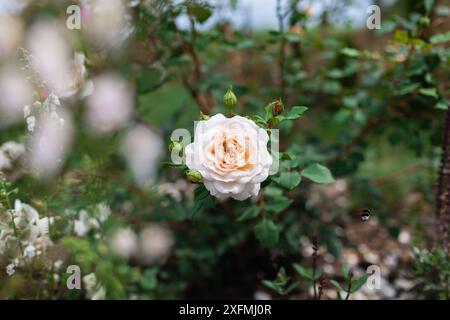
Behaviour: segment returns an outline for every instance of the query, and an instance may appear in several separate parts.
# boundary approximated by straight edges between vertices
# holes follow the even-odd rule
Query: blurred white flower
[[[40,115],[30,141],[30,164],[34,174],[39,178],[44,179],[50,178],[54,176],[58,173],[60,168],[63,163],[65,156],[71,144],[72,138],[72,123],[68,113],[61,110],[57,113],[56,111],[46,112]]]
[[[24,258],[31,259],[41,254],[45,251],[48,246],[52,245],[49,235],[49,225],[53,223],[53,218],[43,217],[42,219],[36,209],[31,206],[16,199],[14,203],[14,209],[6,211],[6,215],[0,216],[0,253],[13,258],[11,260],[15,266],[21,265]],[[23,252],[20,251],[20,243],[23,249]],[[14,226],[11,222],[12,218],[14,222]]]
[[[0,146],[0,170],[9,170],[13,168],[13,163],[17,161],[25,154],[25,146],[22,144],[17,143],[13,141],[9,141],[4,143],[4,144]]]
[[[74,83],[73,79],[77,79],[76,72],[76,68],[73,67],[72,56],[72,50],[63,31],[62,25],[55,21],[51,20],[39,21],[33,24],[27,35],[27,46],[33,59],[33,67],[50,91],[54,92],[58,95],[63,96],[67,95]]]
[[[80,210],[78,219],[74,221],[74,230],[77,236],[82,237],[86,235],[91,229],[95,229],[99,228],[99,224],[97,220],[89,216],[87,211],[85,210]]]
[[[116,47],[121,44],[125,40],[129,33],[128,29],[126,8],[123,0],[81,0],[84,13],[85,11],[83,25],[87,31],[87,33],[91,39],[92,43],[100,47],[104,47],[109,48]]]
[[[0,152],[0,171],[5,170],[9,170],[12,166],[10,159],[2,152]]]
[[[110,216],[111,214],[111,210],[109,206],[105,203],[104,204],[103,202],[96,205],[97,213],[97,218],[100,223],[102,223],[106,221]]]
[[[26,80],[19,70],[11,65],[0,71],[0,95],[1,99],[0,104],[0,124],[4,123],[14,122],[20,119],[23,106],[29,104],[33,101],[33,88]]]
[[[55,261],[53,265],[55,270],[56,271],[57,271],[62,267],[63,263],[64,262],[60,259],[59,259]]]
[[[44,217],[40,219],[38,211],[26,203],[22,203],[19,199],[16,199],[14,205],[14,209],[16,216],[14,220],[16,225],[20,227],[28,229],[28,240],[33,243],[40,238],[44,238],[48,237],[49,231],[49,225],[53,223],[53,218]]]
[[[152,224],[147,227],[140,233],[139,242],[139,254],[137,258],[142,264],[148,265],[157,263],[162,264],[166,261],[169,256],[171,251],[174,244],[173,236],[170,230],[163,226],[158,224]]]
[[[26,120],[27,125],[27,129],[29,132],[33,132],[36,124],[36,120],[35,116],[29,116],[31,117],[27,117]]]
[[[72,80],[68,83],[66,89],[59,95],[63,98],[67,98],[72,96],[79,92],[80,92],[80,97],[83,98],[89,96],[93,91],[93,82],[86,79],[87,75],[87,70],[85,66],[86,57],[85,57],[84,53],[76,52],[74,58],[72,62]]]
[[[127,131],[122,146],[122,153],[125,158],[137,184],[141,185],[145,185],[153,181],[159,162],[163,155],[163,142],[162,138],[151,130],[143,126],[137,126]]]
[[[0,13],[0,60],[6,57],[11,56],[15,54],[18,47],[22,41],[23,33],[23,27],[21,21],[17,18],[11,15],[4,13]]]
[[[92,300],[101,300],[105,299],[106,291],[102,285],[98,282],[95,273],[91,273],[83,277],[83,283],[86,290],[87,296],[89,298]]]
[[[8,276],[12,276],[15,272],[15,264],[11,264],[13,263],[9,264],[6,267],[6,272]]]
[[[136,253],[138,243],[138,239],[135,233],[129,228],[119,228],[113,235],[109,241],[109,244],[112,250],[117,254],[124,257],[128,258]]]
[[[18,14],[29,4],[30,0],[3,0],[1,4],[1,9],[5,12],[12,14]]]
[[[259,291],[259,290],[254,293],[254,299],[257,300],[272,300],[272,299],[271,295],[263,291]]]
[[[91,295],[91,300],[104,300],[106,295],[106,291],[104,287],[103,286],[99,286],[95,292]]]
[[[14,219],[15,224],[19,226],[31,224],[34,224],[39,219],[39,215],[36,209],[29,205],[20,201],[19,199],[16,199],[14,203],[14,210],[16,215]]]
[[[111,74],[104,74],[94,79],[94,90],[87,100],[87,109],[85,112],[85,119],[88,125],[95,131],[99,133],[107,133],[117,129],[125,125],[131,114],[133,106],[133,95],[132,90],[127,82],[119,76]]]
[[[398,236],[398,241],[403,244],[407,244],[410,243],[411,239],[411,234],[406,230],[401,230],[401,231]]]
[[[24,253],[22,254],[26,257],[31,259],[32,258],[36,255],[36,248],[31,244],[29,245],[28,246],[24,248]]]
[[[25,147],[23,144],[17,143],[13,141],[8,141],[3,144],[0,148],[11,160],[15,160],[17,159],[25,153]]]

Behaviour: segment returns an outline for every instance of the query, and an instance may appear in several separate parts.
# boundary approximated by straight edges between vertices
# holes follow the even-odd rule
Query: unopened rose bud
[[[202,181],[202,177],[199,171],[195,170],[187,170],[185,173],[188,180],[193,183],[201,183]]]
[[[224,96],[224,103],[227,107],[230,111],[237,102],[237,99],[235,95],[232,90],[232,87],[230,87],[227,91]]]
[[[182,150],[183,147],[181,143],[177,141],[171,140],[169,144],[169,151],[173,151],[174,150],[178,152]]]
[[[351,280],[354,276],[354,271],[351,269],[349,272],[349,277]]]
[[[273,111],[272,111],[274,116],[278,116],[279,115],[283,112],[284,108],[284,105],[281,100],[277,100],[273,106]]]
[[[421,27],[425,27],[424,28],[429,26],[430,22],[430,21],[429,17],[424,16],[420,18],[419,23]]]

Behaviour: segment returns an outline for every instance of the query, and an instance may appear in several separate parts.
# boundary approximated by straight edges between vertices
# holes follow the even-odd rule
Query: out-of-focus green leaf
[[[251,219],[257,217],[260,211],[260,208],[255,206],[252,206],[248,208],[238,217],[237,221],[243,221]]]
[[[188,12],[194,16],[198,22],[203,23],[207,21],[210,17],[212,15],[212,11],[210,7],[205,5],[201,5],[193,3],[194,4],[189,5],[188,10]]]
[[[270,248],[275,246],[277,244],[279,237],[279,233],[278,229],[276,225],[273,221],[267,219],[263,219],[256,225],[254,230],[255,232],[256,238],[265,246]]]
[[[301,171],[301,175],[304,177],[309,179],[317,183],[332,183],[335,181],[329,169],[322,165],[316,163],[310,165],[303,170]]]
[[[300,174],[296,171],[284,171],[277,177],[273,178],[273,180],[279,184],[287,189],[291,190],[297,186],[301,182],[301,178]]]

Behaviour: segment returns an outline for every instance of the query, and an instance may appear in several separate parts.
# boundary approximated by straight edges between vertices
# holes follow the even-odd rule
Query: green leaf
[[[203,23],[207,21],[212,14],[212,9],[205,5],[191,4],[188,8],[189,13],[193,15],[197,20],[199,23]]]
[[[258,125],[264,128],[267,127],[267,123],[265,119],[262,117],[258,115],[252,115],[247,117],[249,118],[253,121]]]
[[[279,239],[279,234],[278,229],[276,225],[273,221],[267,219],[263,219],[256,225],[254,229],[256,237],[263,245],[270,248],[275,246],[277,243]]]
[[[430,13],[434,4],[435,4],[435,0],[424,0],[423,2],[427,13]]]
[[[368,278],[368,275],[364,275],[358,279],[352,280],[351,290],[351,293],[353,293],[359,290],[366,282]]]
[[[138,93],[140,94],[149,92],[152,90],[157,88],[161,83],[163,73],[161,69],[153,67],[149,67],[151,68],[145,68],[141,70],[137,76],[136,83],[136,88]]]
[[[349,274],[350,270],[348,265],[346,264],[345,263],[342,267],[342,269],[343,275],[345,279],[349,279]]]
[[[265,120],[268,121],[273,118],[273,110],[274,106],[278,101],[279,100],[271,102],[265,107]]]
[[[206,189],[204,185],[199,185],[194,192],[194,206],[192,210],[192,214],[193,216],[199,213],[205,209],[208,209],[214,206],[214,201],[208,190]]]
[[[267,287],[272,290],[273,290],[278,293],[280,293],[280,289],[279,286],[277,286],[274,282],[267,280],[263,280],[262,283]]]
[[[273,180],[283,187],[287,189],[291,190],[297,186],[298,186],[301,181],[301,177],[299,173],[296,171],[283,171],[278,177],[274,177]]]
[[[438,98],[438,96],[436,88],[421,88],[419,91],[419,93],[426,96],[430,96],[436,98]]]
[[[264,188],[264,195],[270,197],[277,197],[282,196],[283,192],[283,190],[274,184],[271,184]]]
[[[292,283],[287,289],[286,289],[284,293],[287,294],[294,290],[295,289],[301,284],[297,282]]]
[[[360,51],[356,50],[358,49],[350,48],[347,47],[340,50],[341,54],[345,55],[346,56],[354,58],[360,56]]]
[[[343,97],[342,100],[343,105],[348,108],[356,108],[358,105],[358,99],[354,97],[350,96],[345,96],[347,97]]]
[[[281,196],[277,196],[269,199],[267,200],[265,205],[264,210],[268,212],[279,213],[285,210],[292,202],[292,200],[282,195]]]
[[[395,94],[398,95],[404,95],[412,92],[416,90],[420,87],[420,84],[416,83],[402,83],[396,91],[395,89]]]
[[[305,111],[306,112],[308,109],[308,108],[304,106],[294,106],[293,108],[289,110],[288,114],[285,116],[284,117],[285,120],[295,120],[301,117]]]
[[[448,105],[449,105],[448,101],[445,100],[441,100],[436,103],[435,108],[441,110],[446,110],[448,109]]]
[[[293,266],[293,267],[297,272],[302,277],[312,281],[313,280],[312,271],[311,269],[307,269],[303,267],[296,263]]]
[[[342,287],[338,282],[334,280],[330,280],[330,283],[334,286],[339,290],[342,291],[346,291],[346,289],[342,288]]]
[[[142,287],[143,288],[147,290],[151,290],[156,288],[158,283],[157,278],[158,269],[156,268],[149,268],[144,273],[140,283]]]
[[[300,42],[302,38],[301,37],[299,34],[291,32],[286,32],[284,36],[287,41],[289,42],[296,43]]]
[[[403,30],[396,30],[394,35],[395,39],[402,43],[408,43],[409,39],[409,36],[407,31]]]
[[[247,208],[237,220],[239,222],[251,219],[257,217],[261,209],[255,206],[253,206],[248,208]]]
[[[301,175],[304,177],[309,179],[317,183],[322,183],[326,184],[328,183],[332,183],[335,181],[329,169],[322,165],[316,163],[308,166],[308,167],[301,171]]]

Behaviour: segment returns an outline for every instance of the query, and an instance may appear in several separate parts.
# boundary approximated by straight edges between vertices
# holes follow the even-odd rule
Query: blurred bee
[[[371,214],[369,210],[367,209],[363,209],[360,215],[361,222],[362,221],[364,222],[369,220],[371,216]]]

